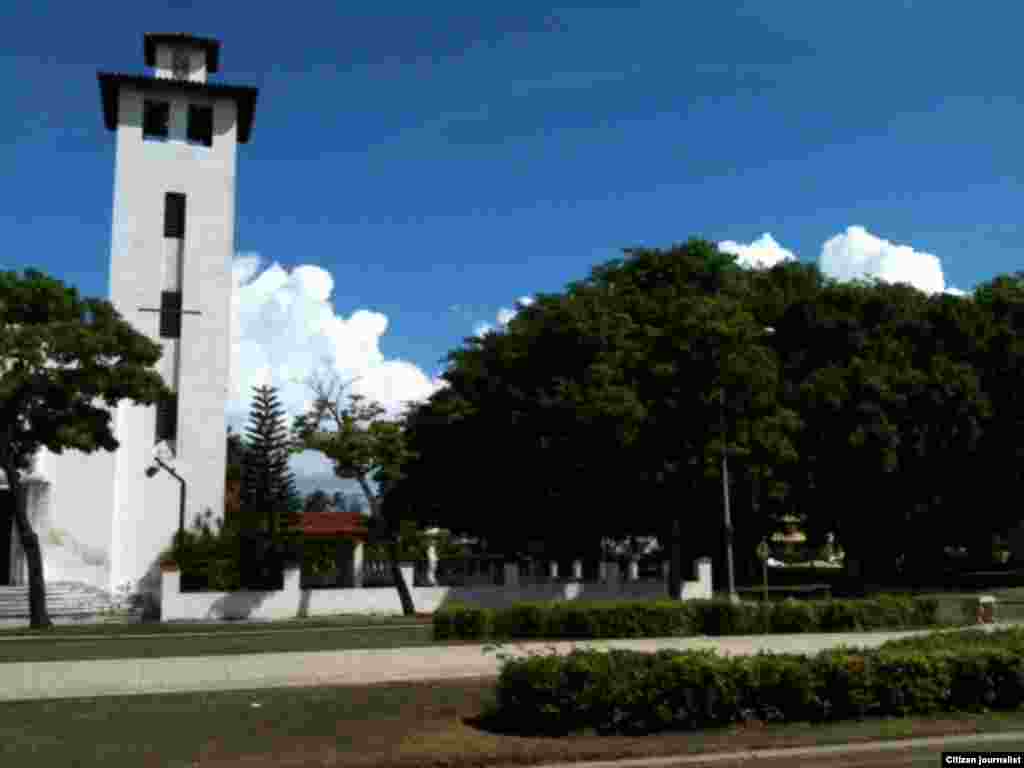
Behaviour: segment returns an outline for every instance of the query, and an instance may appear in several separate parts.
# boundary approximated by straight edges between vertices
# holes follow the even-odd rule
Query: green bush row
[[[499,677],[494,718],[525,734],[562,735],[589,728],[601,734],[640,734],[668,730],[693,730],[747,721],[820,721],[882,716],[925,715],[949,711],[984,711],[990,709],[1015,709],[1024,703],[1024,656],[1017,650],[1024,646],[1024,634],[1018,632],[1012,647],[978,643],[950,643],[929,651],[896,646],[866,651],[844,649],[825,651],[811,658],[788,654],[722,658],[709,651],[643,653],[632,651],[576,651],[566,656],[537,656],[507,661]]]
[[[895,639],[887,642],[883,647],[890,650],[909,650],[930,652],[935,651],[958,651],[964,649],[972,649],[995,648],[1010,651],[1024,655],[1024,629],[1012,627],[994,630],[990,627],[976,627],[954,631],[938,632]]]
[[[847,631],[935,626],[937,622],[938,599],[880,596],[874,599],[735,604],[727,601],[658,601],[519,603],[502,610],[453,605],[433,614],[434,639],[543,638],[613,638]]]

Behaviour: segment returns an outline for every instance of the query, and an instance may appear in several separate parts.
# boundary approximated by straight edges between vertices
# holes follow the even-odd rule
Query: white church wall
[[[185,308],[200,310],[200,316],[185,316],[180,349],[179,460],[191,469],[190,490],[195,485],[196,495],[190,502],[191,510],[201,513],[209,507],[217,518],[223,518],[226,457],[226,406],[230,383],[230,316],[232,287],[231,264],[234,247],[236,153],[235,148],[236,107],[233,101],[218,101],[214,107],[214,139],[212,148],[187,148],[201,151],[201,163],[180,163],[189,176],[181,181],[188,194],[188,222],[184,262],[183,299]]]
[[[67,450],[58,455],[43,451],[39,459],[40,474],[49,481],[49,497],[45,515],[33,523],[43,551],[44,575],[47,581],[79,581],[104,589],[110,589],[112,519],[111,514],[114,504],[115,455],[105,451],[90,453]]]
[[[111,588],[130,581],[140,592],[154,594],[159,586],[158,554],[170,545],[178,524],[179,484],[164,470],[149,478],[145,470],[152,465],[155,428],[155,408],[132,404],[123,404],[119,410],[118,432],[121,448],[116,452],[118,481],[113,530]],[[176,470],[188,479],[187,469],[179,466]]]

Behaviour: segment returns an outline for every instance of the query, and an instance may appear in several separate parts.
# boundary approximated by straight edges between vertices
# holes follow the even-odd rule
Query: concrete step
[[[46,586],[46,601],[48,613],[53,617],[84,617],[100,615],[115,607],[113,597],[102,590],[91,585],[71,582],[56,582]],[[26,585],[0,587],[0,619],[6,620],[27,618],[29,614],[29,591]]]
[[[61,599],[51,599],[47,598],[46,602],[49,607],[68,609],[78,607],[86,609],[99,609],[111,607],[113,605],[112,601],[83,600]],[[0,604],[0,611],[15,609],[28,605],[28,598],[24,600]]]

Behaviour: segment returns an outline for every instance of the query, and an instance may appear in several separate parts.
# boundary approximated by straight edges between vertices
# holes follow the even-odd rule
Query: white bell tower
[[[116,144],[109,298],[128,323],[164,347],[158,370],[176,397],[155,408],[123,402],[116,415],[116,436],[120,443],[113,460],[112,518],[109,523],[109,587],[153,573],[159,552],[170,544],[178,527],[181,484],[166,472],[146,476],[158,442],[169,446],[168,463],[184,482],[186,527],[207,509],[223,519],[226,457],[226,401],[229,388],[231,264],[234,252],[237,144],[250,141],[257,93],[256,88],[209,83],[208,76],[219,71],[220,42],[184,34],[145,34],[144,63],[153,70],[152,75],[98,74],[106,128],[116,132]],[[58,472],[58,496],[68,494]]]

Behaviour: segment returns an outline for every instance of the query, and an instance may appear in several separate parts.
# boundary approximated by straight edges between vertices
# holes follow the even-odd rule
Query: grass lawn
[[[119,635],[97,638],[55,633],[51,636],[20,639],[0,639],[0,663],[131,658],[148,658],[319,651],[370,648],[393,648],[434,645],[432,626],[425,624],[418,626],[386,626],[367,628],[315,627],[297,631],[260,631],[256,629],[193,635],[177,633],[156,634],[149,637],[136,637]],[[464,641],[446,640],[445,645],[471,644],[480,645],[481,641]]]
[[[478,717],[493,700],[494,681],[460,681],[456,682],[388,684],[359,687],[326,687],[0,703],[0,763],[7,765],[128,767],[143,766],[380,766],[384,768],[435,766],[525,765],[549,762],[849,743],[862,741],[1024,729],[1024,713],[957,715],[923,719],[879,719],[819,726],[804,724],[739,727],[711,731],[631,737],[572,736],[565,738],[529,738],[490,732],[478,726]]]
[[[196,621],[163,623],[159,622],[119,622],[59,624],[48,630],[32,630],[28,625],[0,627],[0,639],[17,635],[44,635],[48,637],[88,635],[116,636],[138,634],[179,634],[223,632],[292,630],[324,627],[385,626],[419,624],[429,625],[431,621],[430,615],[420,614],[414,617],[374,615],[343,615],[274,621]]]

